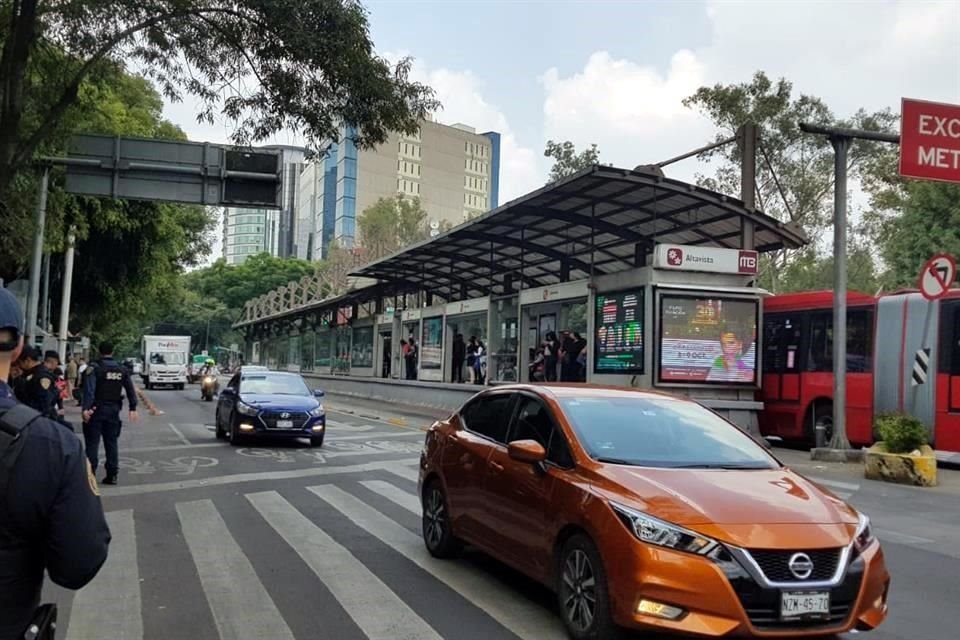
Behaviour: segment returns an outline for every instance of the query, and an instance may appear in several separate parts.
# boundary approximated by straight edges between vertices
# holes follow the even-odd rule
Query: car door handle
[[[494,470],[498,472],[502,472],[504,470],[504,466],[494,461],[490,461],[489,464]]]

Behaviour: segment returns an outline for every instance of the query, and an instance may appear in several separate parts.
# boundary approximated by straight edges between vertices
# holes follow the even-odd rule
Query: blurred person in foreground
[[[0,288],[0,640],[20,640],[29,626],[42,619],[47,622],[56,618],[53,605],[39,606],[45,570],[53,582],[67,589],[79,589],[91,581],[105,562],[111,537],[105,518],[96,481],[86,460],[80,440],[56,423],[17,401],[5,380],[23,348],[22,314],[16,298],[8,290]],[[52,637],[52,629],[40,627],[38,638]]]

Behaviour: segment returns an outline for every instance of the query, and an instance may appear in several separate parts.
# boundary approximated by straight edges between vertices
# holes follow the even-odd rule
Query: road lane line
[[[237,543],[211,500],[201,500],[176,504],[183,534],[196,567],[206,597],[221,638],[225,640],[236,638],[268,638],[272,640],[293,640],[294,636],[247,558]]]
[[[393,463],[384,466],[383,470],[398,476],[416,483],[419,479],[419,471],[409,466]]]
[[[184,445],[180,444],[176,445],[165,445],[125,448],[121,449],[124,454],[131,453],[143,453],[167,451],[201,448],[210,448],[214,447],[225,448],[224,444],[220,442],[211,442],[208,443]]]
[[[334,540],[276,492],[270,491],[245,495],[264,518],[316,574],[369,640],[442,640],[441,636],[348,550]]]
[[[847,483],[821,478],[814,476],[809,476],[808,479],[813,482],[819,484],[832,488],[835,488],[851,492],[855,492],[859,490],[861,486],[860,484]]]
[[[877,528],[875,531],[876,535],[882,540],[894,543],[909,545],[916,544],[932,544],[936,542],[935,540],[901,533],[895,531]]]
[[[363,440],[369,440],[415,437],[423,438],[422,434],[418,432],[378,432],[355,435],[336,436],[329,432],[324,442]]]
[[[88,640],[92,638],[113,638],[127,640],[143,639],[140,584],[133,510],[111,511],[105,515],[112,537],[107,560],[93,581],[77,592],[72,603],[66,640]]]
[[[171,422],[168,425],[181,441],[183,443],[186,445],[190,445],[191,443],[177,427]]]
[[[458,593],[469,602],[484,611],[503,626],[523,640],[562,640],[568,637],[558,618],[484,571],[457,562],[434,559],[426,550],[420,537],[354,496],[333,485],[308,486],[308,490],[332,506],[366,532],[380,540]]]
[[[396,486],[388,482],[377,480],[361,481],[361,484],[372,491],[379,494],[398,505],[406,509],[415,515],[421,516],[421,506],[419,500],[415,495]]]

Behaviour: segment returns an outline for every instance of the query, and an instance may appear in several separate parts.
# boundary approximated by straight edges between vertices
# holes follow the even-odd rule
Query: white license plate
[[[277,420],[276,424],[278,428],[293,428],[294,424],[292,420]]]
[[[791,619],[828,617],[830,612],[830,592],[782,592],[781,603],[781,618],[787,620]]]

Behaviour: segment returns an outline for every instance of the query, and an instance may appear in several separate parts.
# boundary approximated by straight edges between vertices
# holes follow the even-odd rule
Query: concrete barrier
[[[460,384],[338,376],[319,374],[302,373],[303,377],[312,385],[334,394],[376,401],[451,411],[458,409],[471,397],[485,388],[481,386]]]

